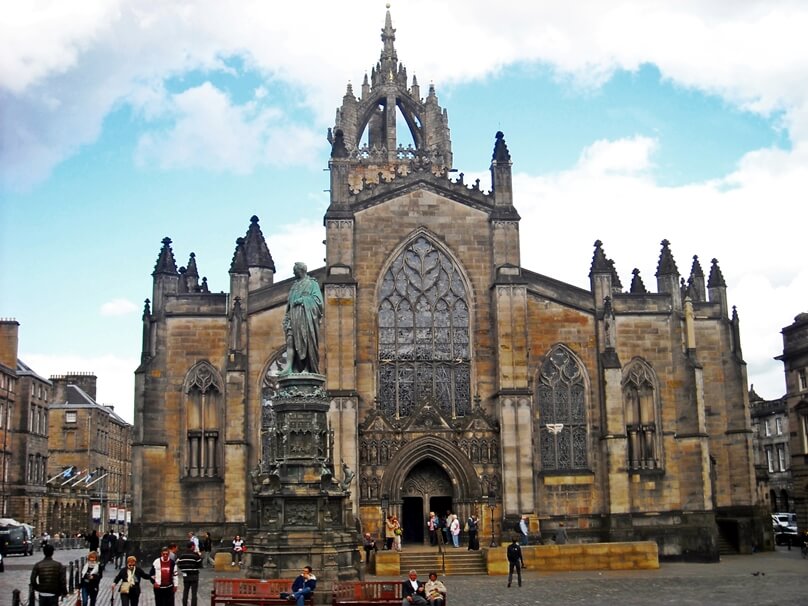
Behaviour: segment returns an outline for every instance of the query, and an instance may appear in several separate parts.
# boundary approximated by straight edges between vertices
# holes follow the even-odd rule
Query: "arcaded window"
[[[407,417],[420,402],[431,401],[449,416],[464,416],[470,411],[469,303],[466,287],[460,271],[452,259],[422,235],[412,242],[394,261],[383,277],[379,299],[379,406],[382,412],[393,417]]]
[[[186,475],[192,477],[216,477],[220,475],[220,413],[223,396],[222,382],[214,368],[207,362],[198,363],[186,376],[185,391],[187,397],[186,418],[187,434],[186,457]]]
[[[582,470],[588,468],[587,446],[585,382],[581,365],[574,355],[564,346],[556,346],[547,355],[541,365],[538,380],[537,399],[540,417],[539,422],[541,458],[543,471],[569,471]]]
[[[623,384],[624,410],[628,443],[628,467],[632,470],[645,470],[658,469],[661,465],[660,432],[655,375],[649,365],[641,360],[635,360],[624,371]],[[767,423],[765,431],[769,431]]]

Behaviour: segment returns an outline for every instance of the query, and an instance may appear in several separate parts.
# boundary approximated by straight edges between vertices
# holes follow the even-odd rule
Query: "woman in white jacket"
[[[449,525],[450,532],[452,537],[453,547],[458,548],[459,546],[459,535],[461,530],[461,526],[458,518],[455,514],[451,514],[451,521]]]

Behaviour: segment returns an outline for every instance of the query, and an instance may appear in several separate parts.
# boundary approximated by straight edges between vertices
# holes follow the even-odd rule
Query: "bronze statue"
[[[323,314],[323,300],[319,285],[315,279],[307,275],[307,266],[301,262],[296,262],[293,271],[297,279],[290,291],[283,324],[287,343],[287,366],[282,374],[299,373],[319,373],[319,343],[320,321]]]

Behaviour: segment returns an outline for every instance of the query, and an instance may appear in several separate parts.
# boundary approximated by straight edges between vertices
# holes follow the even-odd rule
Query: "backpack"
[[[511,562],[516,562],[521,560],[521,548],[516,544],[512,544],[508,546],[507,551],[507,559]]]

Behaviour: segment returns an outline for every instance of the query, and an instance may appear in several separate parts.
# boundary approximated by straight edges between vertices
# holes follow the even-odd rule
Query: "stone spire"
[[[383,43],[379,64],[382,75],[386,78],[391,78],[397,73],[398,61],[394,44],[395,42],[395,34],[396,30],[393,28],[391,14],[388,7],[385,19],[385,24],[381,34],[381,39]]]
[[[248,274],[249,272],[246,255],[244,238],[238,238],[236,241],[236,246],[229,271],[230,274]]]
[[[604,304],[604,300],[611,297],[613,293],[614,284],[613,279],[614,270],[613,265],[606,256],[600,240],[596,240],[594,244],[595,248],[591,265],[589,277],[594,299],[595,306],[600,309]]]
[[[722,273],[718,264],[718,260],[713,258],[711,262],[712,264],[707,285],[710,303],[717,303],[721,306],[722,313],[725,317],[729,312],[727,296],[727,287]]]
[[[244,247],[247,266],[250,274],[249,288],[252,290],[273,284],[275,265],[263,234],[259,225],[259,220],[257,216],[253,215],[250,220],[250,224],[244,240]]]
[[[689,295],[694,302],[702,302],[706,301],[706,295],[704,274],[697,255],[694,255],[690,275],[688,281]]]
[[[670,294],[672,298],[673,309],[680,311],[682,310],[682,295],[679,281],[680,275],[671,251],[669,247],[670,243],[666,238],[661,243],[662,248],[660,255],[656,273],[658,292],[663,293]]]
[[[162,241],[162,246],[152,275],[156,276],[160,274],[171,275],[178,275],[177,267],[171,245],[172,242],[170,238],[166,237]]]
[[[495,206],[502,207],[512,207],[513,203],[512,168],[511,157],[502,132],[498,131],[495,136],[495,143],[490,168],[492,188]]]
[[[630,294],[647,294],[648,292],[640,275],[640,269],[634,268],[632,272],[632,281],[630,287]]]
[[[184,277],[185,278],[187,291],[192,293],[199,292],[199,276],[195,254],[194,252],[191,252]]]

